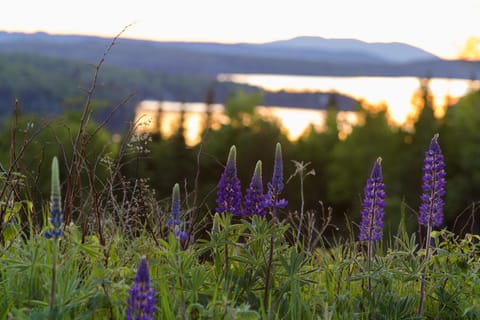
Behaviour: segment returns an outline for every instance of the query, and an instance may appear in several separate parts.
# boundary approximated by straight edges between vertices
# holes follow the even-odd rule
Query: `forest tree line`
[[[410,130],[390,125],[386,109],[357,109],[364,117],[363,123],[353,127],[351,133],[340,139],[334,99],[329,107],[325,130],[319,132],[310,127],[297,141],[290,141],[280,123],[264,119],[254,111],[254,107],[261,103],[262,95],[237,92],[227,100],[225,107],[229,122],[217,129],[207,129],[198,145],[192,147],[186,146],[184,134],[185,126],[181,117],[174,136],[164,137],[157,133],[135,135],[135,129],[125,131],[120,139],[93,121],[86,130],[91,133],[84,165],[93,168],[98,182],[111,173],[111,163],[122,163],[118,173],[132,184],[142,182],[138,190],[143,197],[149,194],[160,201],[168,198],[175,183],[180,183],[185,194],[185,202],[199,211],[213,213],[217,183],[223,169],[230,146],[235,145],[238,151],[237,166],[243,190],[247,188],[257,160],[262,160],[265,182],[271,178],[276,141],[281,143],[284,155],[286,184],[285,197],[290,202],[283,215],[297,214],[301,209],[300,177],[303,181],[304,209],[320,220],[330,206],[335,228],[329,231],[347,234],[351,223],[357,223],[364,184],[372,164],[377,157],[381,157],[387,196],[386,233],[395,233],[401,218],[413,232],[420,201],[423,158],[433,134],[440,133],[439,141],[445,156],[447,179],[447,192],[445,210],[445,224],[457,232],[475,232],[478,228],[477,219],[480,189],[480,165],[478,161],[480,138],[478,131],[480,124],[480,91],[473,91],[448,108],[443,118],[435,118],[432,98],[427,87],[422,87],[418,94],[417,105],[418,116],[413,120],[413,126]],[[34,194],[39,207],[48,200],[48,162],[55,154],[66,164],[72,155],[70,147],[81,115],[75,108],[53,120],[45,121],[34,115],[17,115],[8,120],[0,135],[1,150],[10,150],[0,155],[0,162],[7,167],[11,158],[12,143],[16,144],[16,151],[21,150],[21,142],[31,138],[31,142],[26,146],[22,160],[15,164],[19,172],[26,172],[30,195]]]

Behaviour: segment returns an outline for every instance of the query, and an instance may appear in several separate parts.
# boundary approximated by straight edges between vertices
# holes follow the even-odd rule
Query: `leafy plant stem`
[[[273,267],[274,241],[274,237],[273,230],[270,239],[269,251],[269,255],[266,267],[264,297],[264,307],[267,311],[269,308],[269,296],[271,281],[271,276]],[[272,213],[273,218],[272,220],[275,224],[277,221],[277,215],[276,211],[277,211],[276,207],[274,205]],[[273,201],[273,203],[276,203],[277,199],[275,194]]]
[[[367,259],[368,277],[368,292],[370,293],[372,292],[371,275],[371,270],[372,252],[372,247],[373,243],[372,241],[368,241],[367,244]]]
[[[265,282],[264,301],[264,305],[267,311],[269,308],[269,296],[271,277],[273,265],[272,267],[273,260],[274,244],[274,238],[273,233],[270,238],[269,256],[266,268],[266,278]]]
[[[300,240],[300,236],[302,228],[303,221],[304,215],[304,202],[305,204],[304,195],[304,175],[302,174],[300,174],[300,189],[301,201],[300,218],[299,225],[297,231],[296,246],[297,248]]]
[[[179,276],[179,283],[181,292],[180,299],[181,299],[180,304],[180,314],[182,319],[188,319],[186,312],[185,299],[183,288],[182,271],[182,269],[178,253],[176,257],[177,269],[180,271]],[[182,249],[180,248],[179,248],[180,250]]]
[[[52,259],[52,273],[51,286],[49,304],[49,309],[50,317],[48,317],[52,320],[56,317],[54,317],[55,297],[56,277],[56,268],[57,248],[57,240],[53,240]]]
[[[426,238],[425,251],[425,264],[421,272],[421,278],[420,293],[419,304],[418,308],[417,315],[421,315],[423,312],[424,303],[425,299],[425,291],[426,283],[425,278],[427,270],[427,266],[430,256],[430,242],[432,226],[428,223],[427,230]]]

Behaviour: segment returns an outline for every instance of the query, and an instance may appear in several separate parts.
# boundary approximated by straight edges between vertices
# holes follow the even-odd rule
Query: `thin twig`
[[[73,151],[72,158],[68,171],[67,187],[65,199],[65,226],[70,223],[73,216],[73,205],[74,199],[78,194],[78,187],[80,176],[81,163],[84,158],[87,140],[85,134],[87,125],[89,122],[91,114],[91,103],[95,89],[96,89],[100,70],[107,56],[119,38],[131,25],[127,25],[112,40],[104,52],[102,57],[97,65],[94,66],[95,71],[89,90],[88,88],[86,99],[80,120],[79,128],[72,147]]]

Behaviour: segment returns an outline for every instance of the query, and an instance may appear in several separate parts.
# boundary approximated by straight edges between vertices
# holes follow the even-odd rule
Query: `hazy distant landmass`
[[[147,99],[192,102],[207,102],[207,92],[213,92],[210,103],[225,103],[229,96],[239,90],[252,94],[260,92],[263,96],[263,105],[272,106],[300,107],[314,109],[324,109],[333,99],[341,110],[353,110],[359,105],[355,99],[338,93],[322,92],[269,92],[253,86],[228,82],[219,82],[213,77],[201,75],[184,75],[116,66],[106,64],[101,69],[93,97],[95,108],[94,117],[101,122],[107,118],[114,107],[119,106],[119,110],[108,122],[108,127],[115,132],[121,132],[133,120],[135,108],[140,101]],[[35,113],[45,117],[63,113],[64,111],[81,110],[86,96],[86,90],[90,88],[95,69],[84,61],[46,56],[30,53],[0,53],[0,120],[11,114],[15,99],[19,100],[21,113]],[[4,122],[0,121],[0,128]]]
[[[213,103],[224,103],[232,92],[240,90],[250,93],[262,91],[265,105],[322,109],[333,99],[342,110],[353,110],[359,105],[356,100],[343,94],[326,92],[269,92],[253,86],[217,81],[217,74],[240,73],[256,73],[298,75],[344,76],[401,76],[476,79],[480,72],[480,64],[475,62],[443,60],[423,50],[400,43],[371,44],[355,40],[335,40],[312,37],[300,37],[289,40],[258,44],[232,44],[146,41],[120,38],[106,58],[93,98],[103,104],[96,114],[103,119],[115,105],[121,104],[126,97],[133,94],[109,124],[116,131],[121,130],[132,117],[134,108],[140,100],[149,99],[195,102],[205,102],[208,91],[213,88],[215,92]],[[88,64],[97,64],[112,39],[87,36],[13,33],[0,32],[0,117],[8,114],[15,100],[19,99],[23,110],[36,112],[43,115],[61,112],[64,108],[81,107],[81,102],[85,95],[85,88],[89,88],[94,71]]]
[[[460,60],[444,60],[419,48],[400,43],[368,43],[352,39],[328,39],[317,37],[300,37],[292,39],[261,44],[251,44],[247,43],[231,44],[188,42],[166,42],[125,39],[121,38],[106,60],[108,64],[131,68],[137,68],[173,74],[192,74],[213,76],[222,73],[255,73],[332,76],[402,76],[471,79],[477,79],[480,75],[480,63]],[[44,33],[25,34],[0,32],[0,52],[26,52],[91,62],[96,62],[104,51],[110,40],[105,38],[86,36],[51,35]]]
[[[264,44],[263,46],[278,49],[280,48],[285,49],[297,50],[296,51],[324,52],[326,56],[329,55],[331,60],[337,54],[349,56],[350,61],[361,61],[361,57],[366,57],[372,61],[376,62],[405,63],[417,61],[434,60],[440,60],[440,58],[422,49],[406,44],[396,42],[386,43],[369,43],[354,39],[328,39],[320,37],[305,37],[298,37],[288,40],[276,41]]]

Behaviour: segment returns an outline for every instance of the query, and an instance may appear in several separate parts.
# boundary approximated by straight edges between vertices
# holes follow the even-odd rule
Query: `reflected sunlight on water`
[[[333,91],[344,94],[365,102],[369,105],[387,105],[390,116],[396,123],[401,124],[405,122],[408,116],[415,111],[412,102],[412,98],[420,86],[420,79],[413,77],[342,77],[308,76],[275,75],[263,74],[222,74],[217,79],[221,81],[230,81],[258,86],[271,91],[285,90],[300,91],[314,91],[329,92]],[[468,92],[475,84],[470,80],[458,79],[444,79],[434,78],[429,81],[429,87],[437,107],[444,107],[445,101],[462,96]]]
[[[336,92],[348,95],[362,101],[364,105],[374,106],[387,105],[391,119],[398,124],[403,124],[409,116],[415,113],[414,96],[418,94],[421,83],[419,79],[412,77],[327,77],[305,76],[244,74],[220,75],[219,81],[231,81],[253,85],[274,91],[278,90]],[[169,101],[162,102],[147,100],[139,104],[136,111],[136,121],[143,124],[138,127],[139,131],[159,132],[165,137],[169,137],[177,131],[180,123],[184,123],[186,143],[191,146],[199,142],[207,121],[207,107],[205,103],[185,103]],[[305,130],[311,126],[316,130],[320,131],[324,128],[326,115],[326,111],[301,108],[277,107],[268,107],[260,106],[255,110],[265,118],[277,119],[289,138],[293,140],[298,139]],[[473,88],[479,87],[479,83],[460,79],[434,79],[429,80],[428,85],[436,106],[436,116],[442,116],[446,106],[467,93]],[[351,132],[351,126],[362,121],[355,112],[339,112],[337,118],[339,129],[343,137]],[[214,129],[228,123],[228,117],[223,114],[223,104],[213,104],[209,106],[211,127]]]
[[[165,137],[171,137],[179,128],[180,123],[183,122],[185,129],[185,137],[187,145],[194,145],[199,142],[201,134],[207,120],[207,108],[205,103],[186,103],[167,101],[162,102],[154,100],[146,100],[139,103],[136,109],[135,116],[135,121],[138,131],[146,132],[158,132]],[[228,122],[228,118],[223,113],[223,106],[219,104],[211,104],[209,108],[211,115],[212,128],[214,129],[220,125]]]
[[[167,101],[162,102],[150,100],[144,100],[137,107],[135,120],[137,124],[138,131],[145,132],[160,132],[163,137],[170,137],[177,131],[181,122],[181,117],[184,116],[185,136],[187,145],[192,146],[199,142],[207,120],[207,107],[205,103],[186,103]],[[303,132],[312,125],[315,130],[323,130],[326,116],[326,112],[322,110],[315,110],[298,108],[270,107],[259,106],[255,109],[259,114],[268,119],[278,120],[281,126],[289,138],[293,140],[298,139]],[[351,131],[351,126],[359,121],[354,112],[339,112],[337,117],[339,124],[339,130],[347,134]],[[223,113],[223,105],[217,104],[210,105],[211,115],[211,126],[214,130],[222,124],[228,124],[228,119]]]

